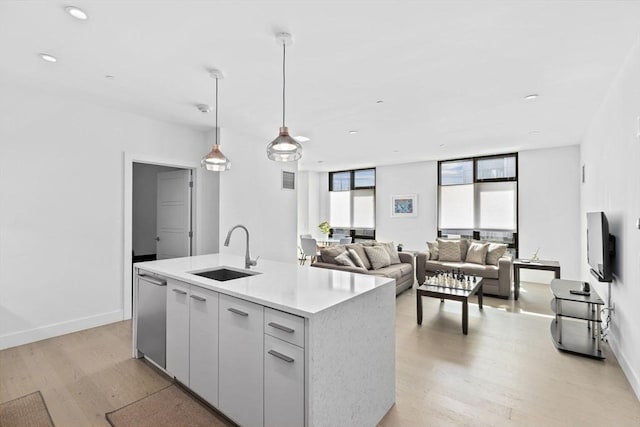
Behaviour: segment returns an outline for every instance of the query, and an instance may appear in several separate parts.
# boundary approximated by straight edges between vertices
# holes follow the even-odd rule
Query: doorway
[[[172,258],[192,255],[193,246],[192,241],[193,234],[192,229],[192,170],[138,162],[133,162],[132,198],[132,263],[138,262]]]

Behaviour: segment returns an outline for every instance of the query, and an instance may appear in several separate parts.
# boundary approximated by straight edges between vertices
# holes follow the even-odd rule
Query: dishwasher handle
[[[144,274],[138,274],[138,277],[143,280],[151,284],[158,286],[166,286],[167,283],[166,280],[160,280]]]

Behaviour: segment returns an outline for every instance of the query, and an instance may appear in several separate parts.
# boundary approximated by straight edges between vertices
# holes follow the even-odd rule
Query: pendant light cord
[[[282,126],[285,127],[285,97],[286,77],[285,67],[286,61],[285,63],[286,55],[286,43],[287,42],[283,41],[283,122]]]
[[[215,137],[215,142],[217,146],[218,144],[218,77],[216,77],[215,82],[215,90],[216,88],[215,95]]]

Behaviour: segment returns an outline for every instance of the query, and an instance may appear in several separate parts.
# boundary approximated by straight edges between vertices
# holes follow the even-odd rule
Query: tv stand
[[[602,322],[600,314],[601,307],[604,303],[592,288],[590,296],[570,294],[570,290],[582,290],[583,282],[557,279],[551,281],[551,287],[554,297],[551,301],[551,308],[555,315],[555,319],[551,322],[550,329],[554,344],[560,350],[599,359],[605,359],[601,347],[601,328]],[[584,322],[586,320],[586,329]]]

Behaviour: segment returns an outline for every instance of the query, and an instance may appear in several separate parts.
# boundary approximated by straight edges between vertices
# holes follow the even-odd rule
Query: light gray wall
[[[520,257],[528,258],[539,248],[538,256],[543,259],[560,261],[563,278],[577,279],[581,278],[580,245],[580,231],[578,218],[580,217],[580,150],[578,145],[564,147],[523,151],[519,153],[518,185],[519,189],[519,243]],[[524,269],[521,275],[521,280],[548,283],[554,278],[553,273]]]
[[[23,86],[0,78],[0,230],[0,348],[11,346],[124,319],[123,295],[124,177],[124,156],[126,152],[196,163],[208,149],[203,133],[179,126]],[[204,208],[216,206],[215,191],[210,190],[218,178],[204,176],[197,171],[203,194],[196,218],[204,217]],[[196,251],[202,250],[203,243],[219,236],[198,235],[199,246]],[[197,222],[196,231],[204,229]]]
[[[592,122],[581,145],[581,157],[585,170],[586,181],[582,186],[582,203],[580,220],[582,243],[581,267],[582,279],[589,280],[601,297],[606,301],[609,292],[606,284],[598,283],[589,273],[586,257],[586,212],[603,211],[608,216],[610,231],[617,240],[613,273],[615,277],[611,287],[611,300],[615,307],[609,336],[611,345],[618,360],[636,394],[640,399],[640,231],[635,226],[640,214],[640,142],[639,134],[640,114],[640,44],[636,43],[617,77],[612,84],[605,100]]]

